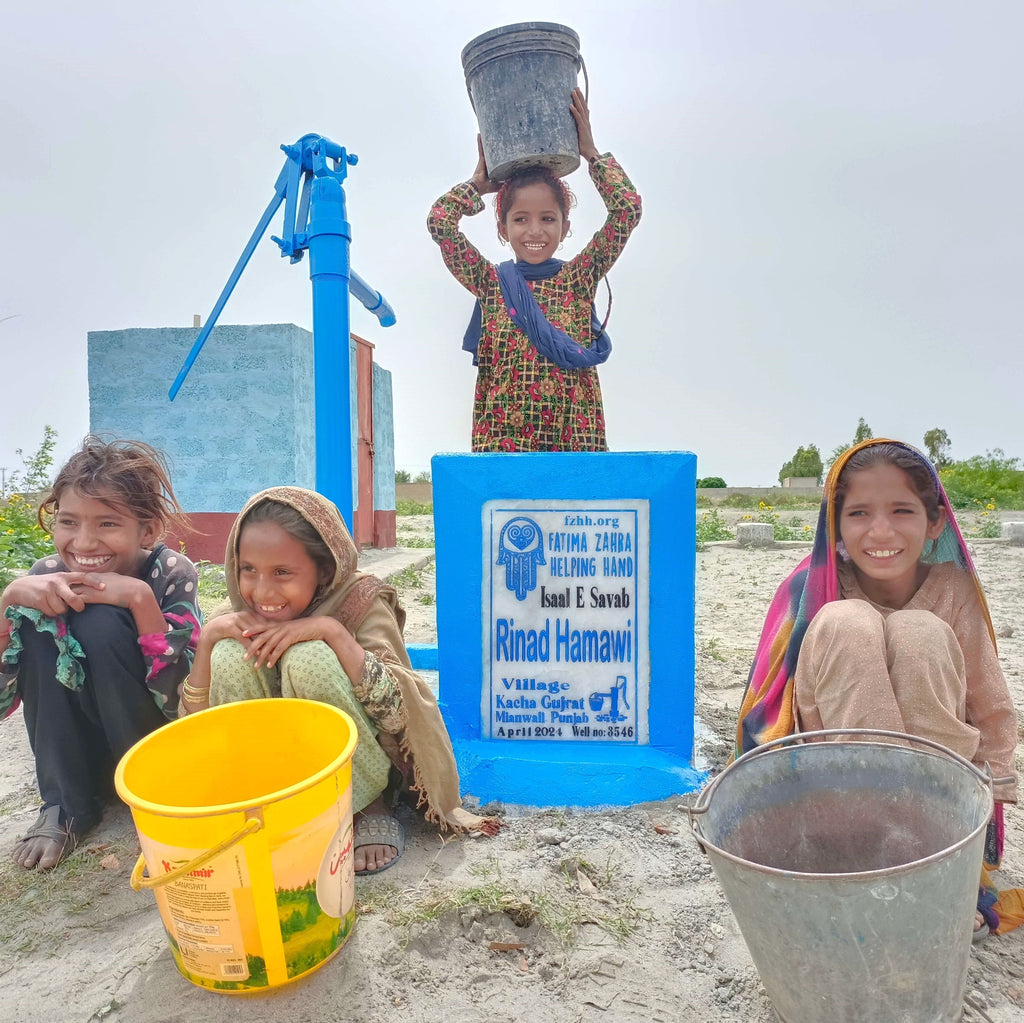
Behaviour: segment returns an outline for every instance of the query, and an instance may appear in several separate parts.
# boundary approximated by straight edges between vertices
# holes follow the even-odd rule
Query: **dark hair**
[[[165,456],[145,442],[130,440],[106,440],[94,435],[87,435],[80,448],[60,469],[47,496],[38,509],[38,522],[50,534],[63,492],[69,489],[107,504],[123,508],[140,521],[154,523],[157,540],[173,527],[178,532],[192,532],[188,518],[174,495]]]
[[[336,569],[336,561],[328,546],[312,524],[296,509],[279,501],[270,498],[260,501],[246,515],[239,530],[239,539],[242,531],[247,525],[265,522],[276,524],[301,544],[317,568],[318,576],[329,582],[333,579]]]
[[[550,188],[564,220],[568,220],[570,209],[576,205],[576,197],[562,179],[558,178],[548,166],[535,165],[515,170],[498,190],[495,200],[495,212],[498,225],[504,225],[510,209],[519,190],[534,184],[542,183]]]
[[[851,456],[840,472],[835,489],[835,512],[837,519],[841,512],[851,476],[860,471],[882,465],[890,465],[904,472],[912,489],[924,505],[928,521],[934,524],[939,519],[941,507],[939,489],[933,472],[923,457],[900,445],[891,443],[880,443],[867,446]]]

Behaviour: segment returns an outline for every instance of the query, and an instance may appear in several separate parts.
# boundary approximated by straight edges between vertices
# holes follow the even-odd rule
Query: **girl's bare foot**
[[[12,861],[26,869],[50,870],[58,864],[67,852],[72,851],[77,843],[77,833],[71,829],[63,819],[64,815],[60,807],[55,804],[41,809],[38,819],[16,843],[11,854]]]

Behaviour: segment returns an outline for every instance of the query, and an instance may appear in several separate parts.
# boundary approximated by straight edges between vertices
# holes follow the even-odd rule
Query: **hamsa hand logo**
[[[497,564],[506,566],[506,587],[515,593],[517,599],[524,600],[528,593],[535,589],[537,584],[537,566],[546,564],[543,549],[543,538],[541,530],[536,522],[524,516],[518,516],[509,520],[502,529],[499,538]]]

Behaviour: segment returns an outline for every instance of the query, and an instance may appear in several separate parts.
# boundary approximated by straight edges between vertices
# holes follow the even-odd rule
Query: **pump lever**
[[[287,159],[275,182],[274,195],[256,226],[203,327],[192,346],[169,391],[170,401],[174,400],[199,355],[240,277],[281,203],[286,202],[282,237],[273,239],[292,263],[300,262],[308,245],[308,223],[312,181],[318,177],[333,177],[341,184],[347,176],[347,167],[357,163],[358,157],[323,136],[311,134],[302,137],[293,145],[281,145]],[[385,298],[356,273],[349,269],[349,292],[386,327],[396,324],[395,312]]]

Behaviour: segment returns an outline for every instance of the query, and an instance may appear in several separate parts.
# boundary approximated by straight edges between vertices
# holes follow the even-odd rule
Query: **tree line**
[[[923,434],[923,448],[936,469],[952,505],[960,509],[979,505],[1006,508],[1024,508],[1024,469],[1019,458],[1008,457],[1002,449],[997,448],[964,460],[954,460],[951,456],[951,439],[945,429],[934,427]],[[801,445],[791,458],[781,466],[778,477],[780,484],[787,478],[813,478],[819,486],[835,460],[851,447],[874,436],[870,426],[860,417],[851,442],[837,445],[824,461],[816,444]]]

